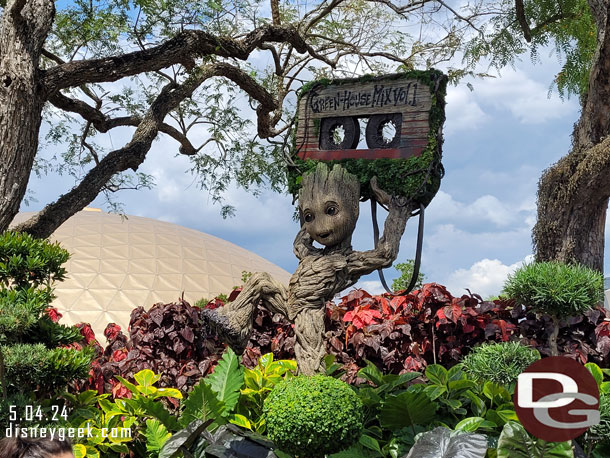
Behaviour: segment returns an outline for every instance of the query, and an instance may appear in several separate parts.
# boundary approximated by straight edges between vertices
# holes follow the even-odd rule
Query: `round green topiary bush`
[[[535,262],[523,266],[507,278],[504,288],[505,294],[510,298],[515,300],[539,313],[545,313],[560,318],[566,318],[581,314],[592,308],[603,299],[603,275],[587,267],[576,264],[565,264],[557,262]]]
[[[315,376],[300,376],[287,379],[276,385],[265,401],[263,410],[266,422],[268,436],[281,450],[302,457],[319,457],[346,449],[360,438],[363,427],[363,404],[347,383],[327,376],[317,375]]]
[[[540,359],[540,355],[537,350],[523,345],[518,342],[502,342],[498,343],[484,344],[474,348],[462,361],[465,372],[478,382],[490,381],[502,385],[506,385],[510,386],[516,383],[518,375],[524,371],[531,364]]]

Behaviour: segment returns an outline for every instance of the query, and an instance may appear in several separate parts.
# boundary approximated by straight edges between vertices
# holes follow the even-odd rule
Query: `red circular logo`
[[[561,442],[573,439],[581,435],[591,426],[599,423],[599,392],[597,384],[590,372],[582,365],[573,359],[558,356],[545,358],[533,363],[519,376],[514,395],[515,411],[524,428],[535,437],[551,442]]]

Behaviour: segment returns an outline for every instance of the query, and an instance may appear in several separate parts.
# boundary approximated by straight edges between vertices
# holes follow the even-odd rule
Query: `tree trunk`
[[[577,262],[603,272],[605,218],[610,192],[610,106],[610,31],[610,0],[588,0],[597,25],[597,49],[592,64],[587,95],[583,95],[581,116],[574,129],[572,151],[544,172],[539,183],[538,194],[537,223],[533,230],[533,238],[536,260],[541,261],[555,260],[565,262]]]
[[[40,71],[38,67],[41,50],[52,24],[54,13],[54,3],[50,0],[12,0],[7,3],[0,21],[0,231],[5,230],[16,214],[24,196],[38,146],[38,139],[45,96],[42,92],[38,80]]]

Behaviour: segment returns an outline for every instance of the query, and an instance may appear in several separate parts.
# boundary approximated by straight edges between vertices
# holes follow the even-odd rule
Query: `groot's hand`
[[[377,180],[376,176],[370,179],[370,186],[376,200],[381,204],[387,206],[391,199],[390,195],[378,187]]]
[[[386,192],[379,188],[377,181],[377,177],[373,177],[370,181],[370,186],[376,200],[381,204],[387,207],[404,207],[410,202],[407,198],[403,196],[391,196]]]

